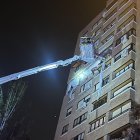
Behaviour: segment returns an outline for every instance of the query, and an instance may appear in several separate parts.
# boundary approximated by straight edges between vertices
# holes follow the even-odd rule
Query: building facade
[[[55,136],[55,140],[118,140],[125,139],[132,129],[132,125],[135,125],[136,119],[133,115],[133,111],[136,105],[140,104],[140,0],[108,0],[105,9],[94,18],[89,25],[86,26],[79,34],[76,47],[75,54],[79,54],[80,52],[79,46],[80,42],[80,37],[86,36],[91,37],[94,44],[94,53],[105,58],[105,64],[104,68],[102,72],[102,85],[100,85],[100,79],[101,67],[98,67],[90,73],[80,80],[79,84],[74,91],[70,99],[67,95],[65,95],[62,106],[58,123]],[[84,68],[86,65],[78,65],[77,67],[71,68],[68,83],[75,75],[79,70]],[[139,119],[137,116],[137,122]]]

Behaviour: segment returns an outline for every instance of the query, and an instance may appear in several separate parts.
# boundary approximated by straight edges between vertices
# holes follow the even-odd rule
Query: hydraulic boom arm
[[[64,60],[62,60],[52,63],[46,65],[40,66],[30,69],[23,71],[13,74],[0,78],[0,84],[3,84],[13,80],[15,80],[28,76],[39,73],[39,72],[46,71],[52,69],[54,69],[60,66],[66,66],[70,64],[75,61],[82,59],[80,58],[82,57],[78,56],[75,55],[74,57],[63,61]]]
[[[40,66],[30,69],[20,72],[13,74],[0,78],[0,84],[3,84],[13,80],[15,80],[28,76],[39,73],[39,72],[46,71],[52,69],[54,69],[60,66],[66,66],[72,63],[72,62],[81,60],[88,63],[93,63],[93,61],[96,65],[97,62],[95,61],[94,52],[93,44],[91,40],[91,38],[85,37],[81,37],[80,48],[80,52],[81,54],[79,56],[75,55],[74,57],[64,60],[64,61],[62,60],[49,64],[41,66]]]

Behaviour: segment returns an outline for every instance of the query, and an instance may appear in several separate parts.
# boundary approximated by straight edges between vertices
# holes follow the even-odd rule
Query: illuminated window
[[[90,132],[96,129],[97,128],[102,126],[103,124],[104,126],[105,120],[105,115],[104,115],[100,117],[88,124],[90,124]]]
[[[134,88],[134,81],[133,83],[132,79],[130,79],[122,83],[118,86],[113,89],[112,92],[112,97],[110,98],[115,98],[113,97],[117,96],[127,89],[130,88]]]
[[[111,116],[110,120],[111,120],[119,116],[125,112],[131,109],[131,102],[129,101],[115,108],[110,112],[111,114],[111,115],[110,118]]]
[[[127,71],[127,70],[132,68],[133,70],[134,68],[134,62],[132,61],[130,61],[126,63],[122,66],[116,70],[114,72],[114,79]]]

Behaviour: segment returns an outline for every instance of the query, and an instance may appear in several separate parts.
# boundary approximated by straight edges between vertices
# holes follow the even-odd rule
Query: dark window
[[[62,134],[66,133],[68,130],[69,124],[68,124],[64,126],[62,130]]]
[[[107,95],[106,95],[97,101],[93,103],[93,110],[94,110],[101,106],[107,102]]]
[[[79,134],[70,140],[84,140],[84,132],[83,132]]]
[[[72,112],[72,108],[70,108],[67,110],[66,117],[70,115]]]
[[[109,74],[108,76],[104,78],[102,82],[102,86],[104,86],[109,83]]]
[[[111,4],[108,5],[106,9],[109,10],[117,1],[118,0],[114,0]]]
[[[73,127],[74,127],[80,124],[85,120],[87,119],[87,112],[85,113],[79,117],[74,120],[74,122]]]

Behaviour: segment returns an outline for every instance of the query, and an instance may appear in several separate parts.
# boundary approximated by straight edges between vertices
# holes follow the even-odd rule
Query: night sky
[[[0,77],[17,72],[63,59],[63,60],[72,57],[74,52],[75,47],[78,34],[100,11],[104,8],[106,0],[55,0],[57,1],[51,0],[32,0],[34,1],[26,0],[22,1],[18,0],[19,1],[2,1],[0,11]],[[30,115],[33,122],[30,129],[31,140],[53,140],[61,106],[63,98],[65,94],[67,85],[67,80],[70,67],[61,68],[41,73],[22,79],[28,83],[28,86],[23,103],[24,103],[24,109],[26,109],[30,104],[31,108],[28,112]]]

